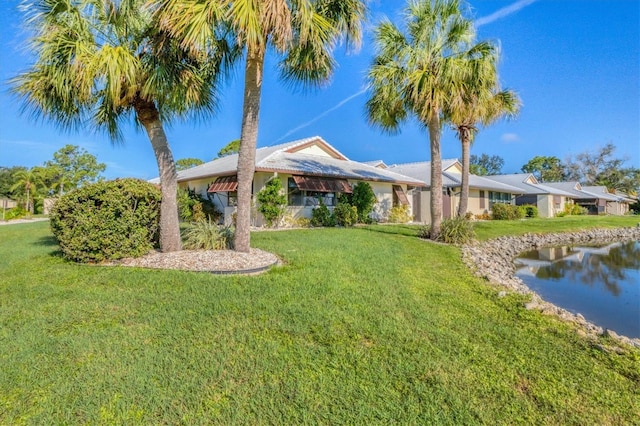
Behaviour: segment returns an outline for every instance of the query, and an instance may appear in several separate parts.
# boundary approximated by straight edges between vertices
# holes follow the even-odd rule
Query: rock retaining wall
[[[515,276],[515,268],[514,260],[520,253],[544,247],[564,245],[609,243],[609,242],[640,241],[640,225],[635,227],[608,229],[593,229],[566,233],[544,234],[527,234],[520,236],[506,236],[490,240],[486,242],[467,245],[462,247],[463,260],[477,275],[486,279],[492,283],[504,286],[514,292],[525,294],[531,294],[532,300],[526,305],[527,309],[537,309],[544,313],[557,315],[563,319],[580,325],[590,335],[599,335],[606,334],[616,339],[640,348],[640,339],[633,339],[617,335],[613,330],[606,330],[588,321],[580,314],[576,315],[541,299],[538,295],[527,287],[522,280]]]

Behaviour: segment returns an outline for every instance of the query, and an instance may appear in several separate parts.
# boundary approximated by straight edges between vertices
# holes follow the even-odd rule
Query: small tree
[[[365,182],[358,182],[353,188],[353,192],[351,196],[351,204],[356,207],[357,211],[358,222],[363,223],[369,221],[369,216],[377,200],[374,192],[369,183]]]
[[[279,178],[276,177],[269,180],[261,191],[257,193],[258,210],[263,216],[269,228],[278,223],[278,222],[284,213],[287,202],[287,197],[282,191],[282,184]]]

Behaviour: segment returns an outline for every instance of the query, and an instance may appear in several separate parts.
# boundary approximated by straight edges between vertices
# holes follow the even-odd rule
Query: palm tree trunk
[[[134,103],[137,118],[144,127],[150,140],[157,161],[160,180],[161,193],[160,230],[160,248],[162,252],[181,251],[181,240],[179,226],[179,220],[177,204],[177,174],[173,157],[156,107],[153,102],[138,98]]]
[[[252,187],[254,177],[260,103],[263,76],[264,50],[260,47],[253,49],[249,48],[246,61],[242,127],[241,132],[241,140],[237,167],[238,189],[238,196],[235,237],[234,246],[236,251],[248,253],[250,249],[250,223]]]
[[[460,202],[457,215],[462,218],[466,213],[468,209],[469,187],[470,159],[470,143],[471,145],[470,130],[466,127],[461,127],[459,131],[462,147],[462,168],[461,191]]]
[[[431,229],[430,238],[436,240],[440,233],[443,209],[442,182],[442,173],[441,150],[440,142],[441,132],[440,118],[437,111],[433,111],[428,122],[428,126],[430,142],[431,166]]]

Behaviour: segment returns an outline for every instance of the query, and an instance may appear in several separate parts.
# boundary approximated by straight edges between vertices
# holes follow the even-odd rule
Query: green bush
[[[352,226],[357,223],[358,217],[358,212],[356,207],[344,202],[339,202],[337,206],[334,207],[333,216],[334,220],[337,225],[348,227]]]
[[[30,213],[22,206],[17,206],[15,207],[10,209],[5,212],[4,216],[5,220],[9,220],[18,219],[28,215]]]
[[[521,207],[523,207],[525,211],[525,217],[530,218],[537,218],[539,215],[539,211],[537,207],[532,205],[525,205]]]
[[[184,189],[178,189],[177,200],[179,213],[181,220],[185,222],[200,221],[210,219],[217,223],[222,216],[222,213],[217,210],[214,203],[204,197],[193,189],[188,188]]]
[[[229,226],[218,225],[210,219],[193,222],[182,231],[183,247],[190,250],[214,250],[233,249],[234,234],[233,229]]]
[[[285,211],[287,203],[287,196],[282,193],[282,184],[279,178],[273,178],[268,181],[263,189],[257,193],[258,210],[263,216],[268,227],[271,227],[279,222]]]
[[[161,195],[157,187],[149,183],[135,179],[120,179],[112,181],[105,181],[87,185],[69,192],[58,199],[50,213],[50,227],[65,257],[75,261],[91,263],[128,257],[137,257],[145,254],[157,245],[159,224]]]
[[[449,244],[464,244],[475,238],[475,234],[474,227],[472,222],[463,217],[455,217],[453,218],[442,220],[440,234],[437,240]]]
[[[391,208],[389,212],[388,221],[390,223],[409,223],[412,219],[408,205],[399,205]]]
[[[526,213],[525,209],[521,206],[517,206],[509,204],[494,203],[492,207],[492,216],[493,220],[514,220],[524,218]]]
[[[311,225],[315,227],[330,227],[335,226],[334,218],[328,208],[320,198],[319,202],[319,206],[313,209],[312,212]]]
[[[369,216],[377,200],[372,188],[368,182],[359,182],[353,186],[353,191],[350,198],[350,204],[356,207],[357,210],[358,222],[363,223],[368,223],[371,221]]]

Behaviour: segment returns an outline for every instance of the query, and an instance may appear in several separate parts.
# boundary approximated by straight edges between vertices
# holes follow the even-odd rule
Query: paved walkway
[[[47,221],[50,219],[48,218],[33,218],[31,219],[16,219],[8,221],[0,221],[0,226],[5,225],[11,225],[25,223],[29,223],[43,221]]]

